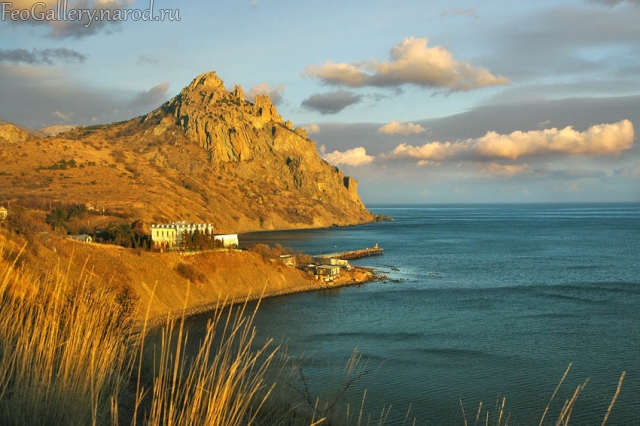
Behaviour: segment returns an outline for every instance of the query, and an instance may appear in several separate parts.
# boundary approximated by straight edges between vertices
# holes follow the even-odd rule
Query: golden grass
[[[38,279],[5,263],[0,271],[0,358],[0,424],[10,425],[67,424],[100,424],[111,415],[111,401],[118,396],[126,377],[129,347],[118,310],[111,296],[91,286],[89,281],[82,276],[78,282],[72,282],[63,270],[58,269]]]
[[[184,327],[184,319],[168,320],[160,330],[161,337],[159,346],[145,353],[146,327],[136,334],[124,314],[118,296],[91,286],[90,275],[84,272],[78,280],[71,279],[66,271],[58,268],[41,277],[36,277],[8,262],[0,260],[0,425],[108,425],[127,424],[138,425],[231,425],[251,424],[269,393],[264,377],[275,350],[269,351],[268,345],[257,351],[252,350],[255,331],[252,325],[253,315],[245,315],[245,310],[225,316],[219,310],[208,325],[206,334],[195,356],[188,357],[184,350],[188,337]],[[123,398],[135,399],[135,404],[123,402]],[[216,329],[224,334],[215,341]]]
[[[564,401],[563,405],[556,419],[549,423],[545,423],[551,405],[568,374],[573,364],[569,365],[553,393],[543,413],[539,422],[539,426],[546,424],[552,424],[556,426],[568,426],[570,423],[571,416],[578,400],[589,382],[588,378],[581,384],[577,386],[570,398]],[[480,401],[475,419],[474,426],[482,425],[487,426],[509,426],[510,415],[505,411],[506,399],[504,397],[496,402],[495,410],[487,410],[483,411],[483,405]],[[617,388],[602,422],[601,426],[605,426],[607,422],[616,400],[620,392],[621,388],[626,372],[622,372]],[[467,420],[462,401],[460,401],[465,426],[469,424]]]

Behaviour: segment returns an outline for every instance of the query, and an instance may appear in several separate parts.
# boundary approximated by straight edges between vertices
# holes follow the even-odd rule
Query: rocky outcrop
[[[227,91],[223,82],[214,71],[199,76],[177,96],[162,107],[162,111],[175,117],[176,123],[188,138],[205,150],[211,163],[232,168],[241,177],[252,180],[259,179],[286,191],[295,191],[299,196],[318,201],[337,214],[349,215],[356,212],[359,221],[368,220],[370,213],[366,210],[357,193],[357,181],[350,177],[345,177],[341,171],[320,158],[314,142],[309,140],[306,131],[297,127],[294,131],[292,121],[284,121],[267,95],[256,95],[255,104],[245,101],[242,88],[236,84],[232,92]]]
[[[4,142],[15,143],[23,142],[29,139],[30,135],[16,126],[10,123],[6,122],[0,122],[0,142]]]

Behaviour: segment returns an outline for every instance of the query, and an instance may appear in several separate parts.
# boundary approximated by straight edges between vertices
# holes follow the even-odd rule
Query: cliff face
[[[148,117],[153,117],[161,111],[174,117],[176,125],[183,131],[186,137],[200,146],[206,153],[208,161],[215,167],[222,166],[233,171],[238,176],[253,182],[258,180],[278,190],[289,191],[296,196],[317,201],[319,209],[335,211],[332,223],[343,223],[351,217],[356,222],[370,220],[370,214],[366,210],[357,193],[357,180],[344,175],[339,169],[330,165],[319,157],[315,142],[309,140],[305,130],[300,128],[293,129],[290,121],[284,121],[267,95],[257,95],[255,104],[245,101],[242,88],[237,85],[231,93],[226,90],[223,81],[213,72],[199,76],[177,96],[158,110],[151,113]],[[313,210],[306,213],[313,215]]]
[[[4,144],[0,149],[0,160],[9,179],[0,180],[0,194],[7,199],[37,199],[35,205],[46,205],[52,201],[87,203],[119,213],[119,217],[135,218],[154,223],[181,220],[213,223],[217,233],[275,229],[302,228],[357,224],[374,220],[358,196],[356,181],[319,157],[316,146],[303,129],[294,129],[289,121],[284,121],[267,95],[257,96],[255,103],[245,102],[241,88],[236,86],[230,93],[214,72],[198,77],[176,97],[145,116],[123,122],[106,125],[82,127],[42,140],[32,138],[20,144]]]

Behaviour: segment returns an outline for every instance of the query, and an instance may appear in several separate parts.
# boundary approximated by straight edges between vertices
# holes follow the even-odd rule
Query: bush
[[[203,283],[206,279],[206,276],[202,272],[192,265],[188,264],[180,263],[175,268],[177,273],[184,278],[189,280],[194,283],[199,282]]]

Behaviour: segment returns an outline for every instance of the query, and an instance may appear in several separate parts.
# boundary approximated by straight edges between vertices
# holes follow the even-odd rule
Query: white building
[[[151,235],[154,247],[155,248],[168,249],[178,247],[179,248],[184,236],[186,232],[192,237],[197,230],[204,235],[208,232],[212,236],[213,234],[213,225],[204,223],[191,223],[184,221],[180,221],[167,224],[153,224],[151,227]],[[236,238],[236,245],[237,243],[237,236]]]
[[[152,225],[151,234],[154,248],[167,249],[172,248],[177,245],[176,227],[171,224],[160,224],[158,225]]]

